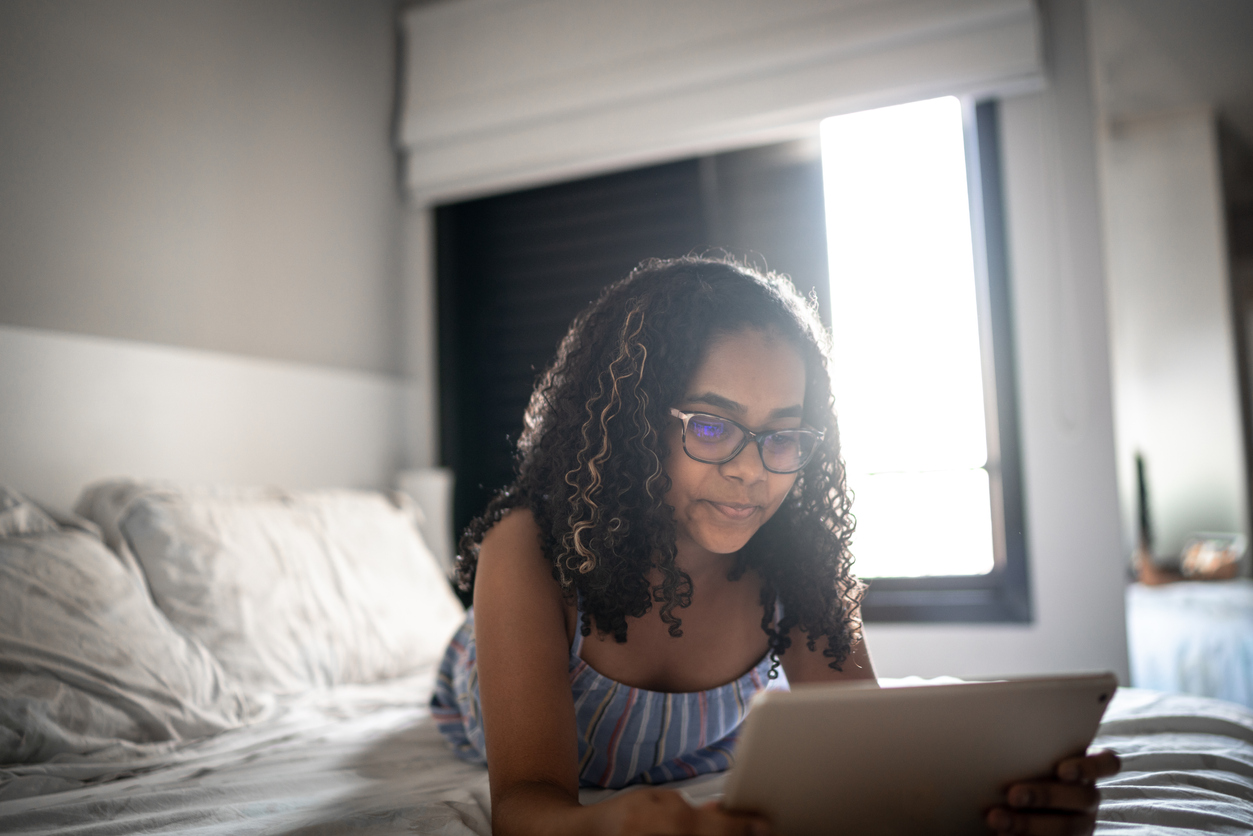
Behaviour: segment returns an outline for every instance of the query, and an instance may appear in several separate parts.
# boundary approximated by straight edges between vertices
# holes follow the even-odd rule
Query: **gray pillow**
[[[137,751],[142,745],[201,738],[239,725],[255,713],[258,704],[246,696],[201,643],[176,629],[159,611],[131,573],[99,539],[79,529],[62,527],[14,492],[0,490],[7,504],[0,518],[9,520],[0,539],[0,764],[42,762],[61,756],[105,755]]]

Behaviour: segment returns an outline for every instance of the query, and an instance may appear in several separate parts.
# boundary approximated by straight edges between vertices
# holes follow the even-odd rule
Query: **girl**
[[[431,709],[460,756],[489,763],[494,834],[744,834],[769,832],[768,821],[707,806],[692,809],[677,792],[648,788],[582,808],[578,787],[660,783],[729,768],[737,729],[754,692],[791,683],[875,680],[858,617],[862,587],[850,572],[851,517],[827,366],[827,338],[813,310],[785,280],[724,261],[690,258],[644,263],[577,318],[533,393],[518,450],[517,480],[495,498],[462,538],[458,578],[475,603],[445,656]],[[1012,833],[1090,833],[1097,798],[1093,780],[1117,768],[1111,753],[1061,763],[1059,781],[1011,787],[1007,806],[989,812],[989,826]]]

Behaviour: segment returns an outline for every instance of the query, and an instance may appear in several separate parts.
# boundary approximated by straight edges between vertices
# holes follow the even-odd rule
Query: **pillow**
[[[182,490],[172,482],[150,480],[146,481],[123,477],[103,480],[89,485],[82,491],[74,507],[75,514],[99,527],[104,541],[143,584],[142,569],[123,538],[119,526],[120,519],[134,499],[142,494],[155,491],[175,492]],[[270,488],[243,488],[202,486],[187,490],[197,495],[211,496],[215,495],[254,498],[283,495],[281,490]]]
[[[419,537],[411,516],[375,492],[244,493],[156,491],[134,497],[120,521],[120,530],[143,569],[156,603],[172,621],[203,642],[229,672],[251,689],[285,693],[349,682],[367,682],[404,675],[436,660],[465,614],[436,562]]]
[[[100,528],[104,542],[122,561],[124,565],[138,577],[142,578],[142,570],[126,545],[118,528],[118,520],[131,499],[154,486],[142,482],[126,479],[118,479],[93,483],[83,490],[74,507],[74,513],[95,523]]]
[[[0,485],[0,537],[6,537],[55,532],[60,528],[55,520],[40,508],[17,492]]]
[[[200,738],[242,724],[258,707],[233,683],[202,644],[176,631],[134,579],[99,539],[79,529],[59,527],[35,507],[9,490],[0,492],[8,506],[3,516],[35,521],[19,532],[7,524],[0,540],[0,763],[42,762],[63,755],[91,755],[120,748],[133,752],[135,745]]]

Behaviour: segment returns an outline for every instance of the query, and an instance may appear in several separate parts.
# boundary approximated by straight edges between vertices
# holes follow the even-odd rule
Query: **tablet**
[[[989,834],[983,818],[990,807],[1004,803],[1004,789],[1016,781],[1051,776],[1057,761],[1086,751],[1118,683],[1111,673],[1087,675],[889,688],[851,685],[802,685],[788,691],[770,691],[759,694],[742,728],[734,768],[728,776],[723,804],[727,808],[765,813],[782,836],[814,836],[833,833],[878,834]]]

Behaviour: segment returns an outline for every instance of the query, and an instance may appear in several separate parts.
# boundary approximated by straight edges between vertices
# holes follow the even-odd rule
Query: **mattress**
[[[0,801],[0,832],[11,834],[222,834],[440,834],[444,836],[485,836],[491,832],[486,769],[456,760],[438,733],[426,707],[433,674],[428,670],[419,675],[371,685],[349,685],[278,701],[263,718],[244,727],[158,755],[105,764],[63,762],[16,768],[9,786],[28,793],[61,786],[61,790]],[[1098,834],[1253,833],[1253,711],[1219,700],[1121,688],[1109,709],[1095,744],[1116,749],[1123,757],[1124,771],[1101,784],[1103,799]],[[715,774],[675,785],[695,803],[719,796],[724,776]],[[584,790],[581,800],[591,804],[614,793]]]

